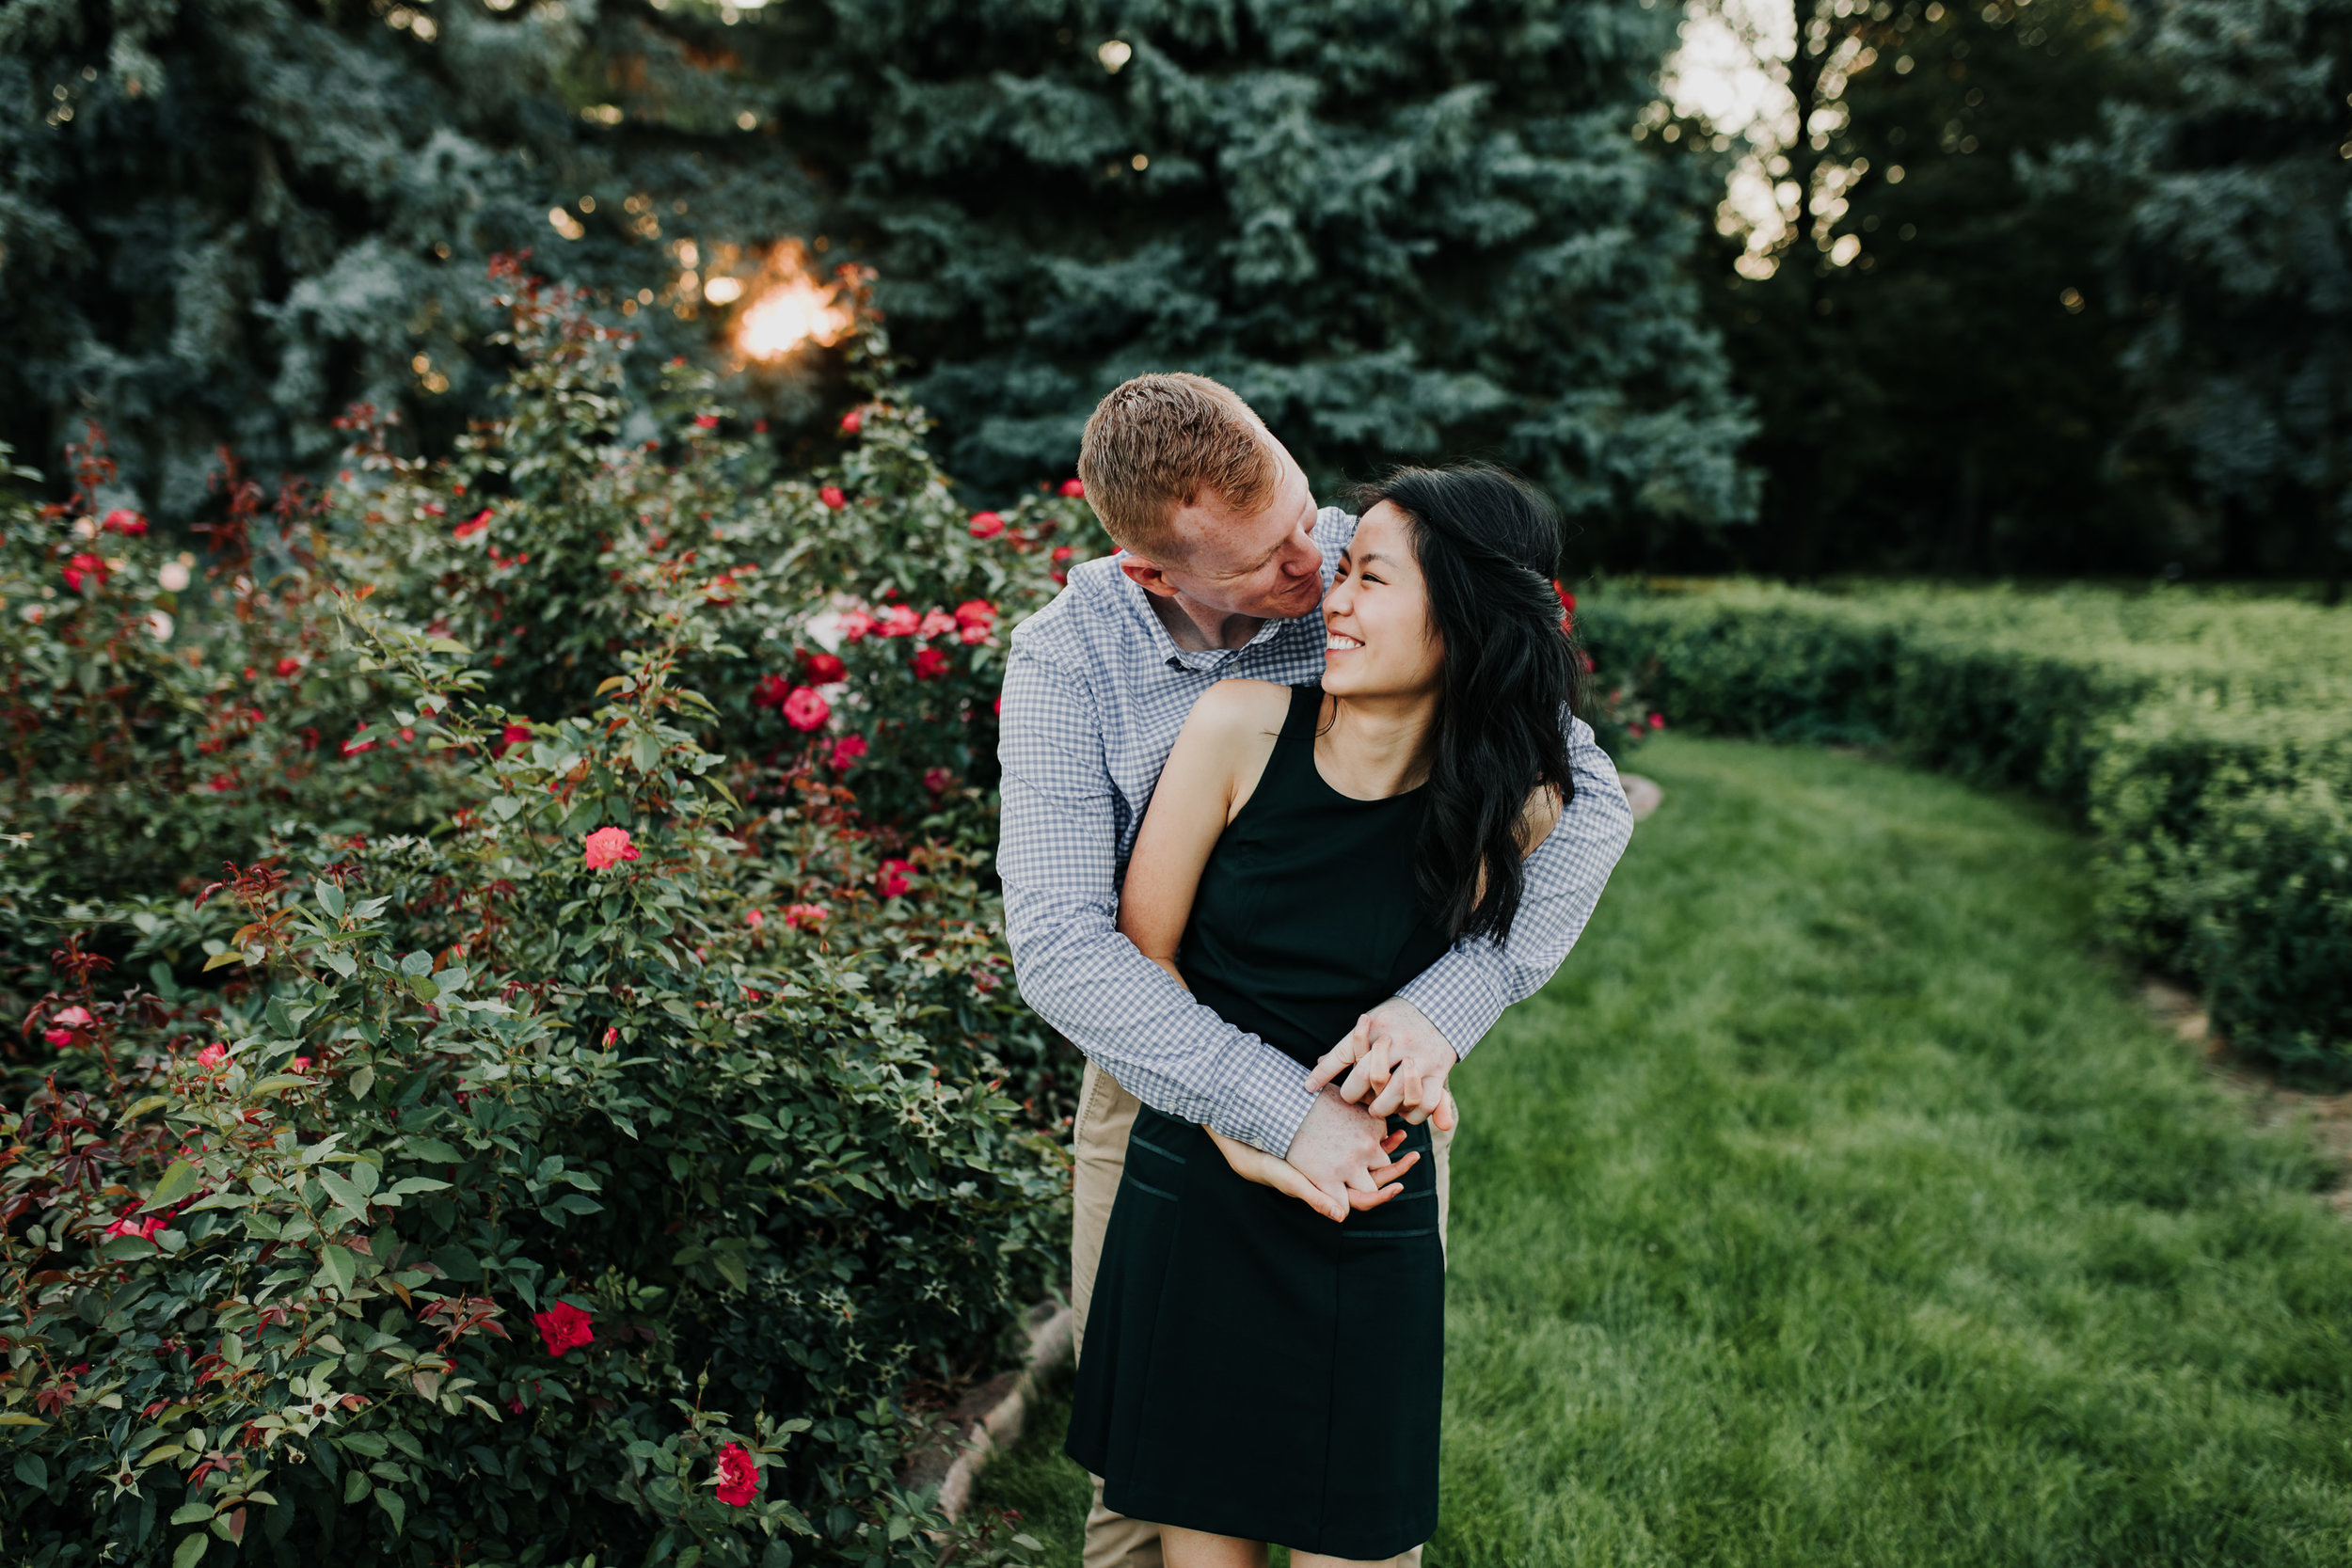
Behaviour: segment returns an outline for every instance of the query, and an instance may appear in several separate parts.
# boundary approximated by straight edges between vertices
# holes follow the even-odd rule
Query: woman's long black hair
[[[1543,784],[1572,799],[1573,786],[1563,732],[1563,711],[1579,697],[1581,667],[1570,641],[1556,584],[1563,544],[1562,519],[1548,499],[1519,477],[1486,464],[1401,468],[1355,494],[1359,516],[1385,499],[1406,515],[1425,584],[1432,624],[1443,645],[1443,661],[1425,813],[1417,851],[1417,879],[1423,897],[1454,934],[1506,939],[1522,898],[1520,821],[1531,791]]]

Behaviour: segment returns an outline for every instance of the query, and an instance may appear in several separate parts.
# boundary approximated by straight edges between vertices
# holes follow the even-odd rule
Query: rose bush
[[[340,480],[316,497],[288,486],[274,515],[232,473],[199,585],[156,536],[119,527],[96,442],[71,503],[7,506],[4,561],[13,825],[0,870],[0,940],[12,1013],[0,1145],[0,1552],[37,1564],[283,1560],[326,1549],[361,1561],[755,1563],[984,1560],[1026,1549],[993,1523],[953,1536],[893,1476],[930,1402],[1002,1361],[1014,1316],[1053,1276],[1065,1179],[1055,1142],[1073,1068],[1012,996],[990,879],[994,689],[1003,628],[1054,590],[1056,548],[1100,549],[1079,501],[1046,490],[982,541],[922,450],[923,417],[890,395],[878,334],[858,349],[866,391],[837,463],[788,477],[682,367],[650,412],[618,396],[625,339],[509,265],[497,273],[516,359],[508,415],[437,463],[400,454],[395,428],[360,409]]]

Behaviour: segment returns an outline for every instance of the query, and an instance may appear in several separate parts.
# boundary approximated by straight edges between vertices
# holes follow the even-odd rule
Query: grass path
[[[1428,1568],[1587,1564],[2309,1564],[2352,1562],[2352,1232],[2312,1196],[2322,1172],[2298,1133],[2260,1133],[2128,1000],[2121,974],[2091,951],[2084,844],[2030,808],[1885,765],[1823,752],[1670,737],[1642,752],[1667,802],[1639,832],[1581,949],[1545,994],[1513,1012],[1455,1078],[1466,1119],[1455,1160],[1443,1520]],[[1050,1416],[1040,1433],[983,1482],[1073,1565],[1084,1489]]]

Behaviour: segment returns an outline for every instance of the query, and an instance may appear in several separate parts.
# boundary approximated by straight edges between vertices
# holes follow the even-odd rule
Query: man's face
[[[1278,479],[1267,505],[1246,515],[1231,509],[1220,496],[1205,492],[1195,504],[1180,508],[1169,521],[1169,534],[1179,544],[1164,560],[1131,554],[1123,563],[1129,576],[1152,593],[1180,594],[1212,612],[1266,620],[1288,620],[1313,612],[1322,597],[1322,557],[1312,534],[1316,511],[1306,477],[1286,450],[1269,435],[1266,438],[1278,462]]]

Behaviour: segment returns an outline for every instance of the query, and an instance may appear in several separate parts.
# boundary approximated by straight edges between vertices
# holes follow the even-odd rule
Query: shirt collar
[[[1265,621],[1250,640],[1239,648],[1221,648],[1192,651],[1178,647],[1158,613],[1152,607],[1149,594],[1120,570],[1115,590],[1123,595],[1131,615],[1141,623],[1151,640],[1155,660],[1162,665],[1204,673],[1223,668],[1240,655],[1267,642],[1298,619]]]

